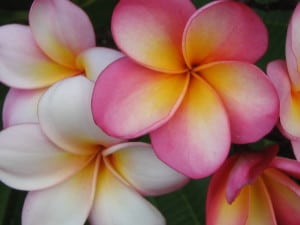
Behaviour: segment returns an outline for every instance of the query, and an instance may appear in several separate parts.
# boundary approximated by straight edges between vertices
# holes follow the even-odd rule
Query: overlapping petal
[[[237,143],[245,143],[257,141],[272,129],[277,121],[279,112],[279,101],[276,91],[267,76],[259,69],[253,65],[248,63],[233,61],[213,63],[199,70],[199,72],[204,78],[216,91],[221,98],[227,111],[229,118],[232,138],[232,142]]]
[[[59,80],[72,75],[78,73],[78,69],[72,69],[61,66],[53,61],[44,54],[36,43],[28,26],[20,25],[5,25],[0,28],[0,81],[11,87],[26,89],[38,88],[45,87]]]
[[[233,1],[216,1],[199,9],[188,21],[183,37],[183,50],[187,63],[191,66],[222,60],[239,60],[243,61],[254,62],[262,56],[266,50],[268,42],[268,37],[266,28],[258,15],[255,14],[254,11],[243,4]]]
[[[19,124],[28,123],[37,123],[38,121],[37,110],[40,97],[45,91],[47,89],[24,90],[11,88],[7,94],[3,107],[2,118],[3,116],[3,127],[6,128],[10,126]]]
[[[25,200],[22,215],[22,225],[40,225],[41,223],[44,225],[56,225],[60,224],[69,225],[82,225],[86,221],[93,203],[98,172],[99,164],[99,159],[94,159],[96,163],[91,163],[79,172],[67,180],[52,187],[37,191],[33,191],[28,194]]]
[[[297,5],[294,11],[291,19],[289,23],[286,40],[286,46],[285,50],[287,63],[289,74],[292,84],[294,90],[299,91],[300,89],[300,75],[299,77],[300,69],[300,31],[298,27],[300,22],[300,5]]]
[[[143,143],[135,142],[127,143],[116,145],[104,151],[103,154],[105,158],[109,158],[110,165],[109,166],[113,171],[122,176],[123,179],[130,184],[137,190],[144,195],[159,195],[174,191],[180,188],[188,182],[188,178],[170,168],[158,159],[155,155],[151,146],[151,145]]]
[[[112,224],[117,225],[130,225],[134,224],[153,225],[164,225],[165,221],[163,217],[157,209],[152,206],[152,205],[136,192],[115,178],[107,169],[103,168],[100,172],[98,179],[97,190],[94,205],[92,209],[89,222],[93,225],[108,225]]]
[[[181,102],[188,85],[189,77],[183,74],[173,75],[166,74],[149,70],[136,64],[127,58],[122,58],[108,66],[106,70],[101,75],[95,84],[92,101],[92,109],[95,122],[105,131],[111,135],[124,138],[130,138],[139,136],[148,132],[158,127],[171,117]]]
[[[232,157],[227,160],[222,166],[214,175],[211,180],[208,191],[206,203],[206,225],[216,225],[220,224],[225,225],[238,225],[245,224],[248,216],[249,202],[249,190],[247,187],[240,192],[240,193],[230,205],[226,199],[226,181],[228,177],[230,171],[238,157]]]
[[[37,43],[46,54],[55,61],[65,66],[72,68],[76,68],[76,58],[82,51],[95,46],[95,36],[92,24],[85,12],[70,1],[66,0],[35,0],[31,7],[29,17],[29,23]]]
[[[190,83],[189,88],[182,103],[177,111],[168,121],[168,122],[150,133],[152,143],[155,151],[159,158],[175,169],[192,178],[198,178],[207,176],[214,172],[224,161],[228,153],[230,146],[230,129],[226,111],[220,99],[212,88],[200,77],[193,77]]]
[[[83,76],[76,76],[61,81],[52,86],[41,99],[39,104],[38,113],[41,126],[43,130],[50,139],[59,146],[68,151],[79,154],[89,154],[100,150],[99,145],[107,146],[120,141],[120,140],[109,136],[103,132],[100,128],[95,125],[92,117],[92,113],[90,108],[93,83]]]
[[[112,21],[112,31],[115,41],[120,49],[136,61],[145,66],[159,71],[170,72],[181,72],[185,69],[185,65],[181,50],[182,34],[188,18],[192,15],[195,9],[191,1],[185,0],[173,0],[171,5],[168,1],[150,0],[142,2],[138,0],[126,0],[124,1],[120,1],[114,10]]]
[[[300,207],[299,203],[300,199],[300,189],[298,184],[297,184],[289,178],[278,171],[274,170],[270,170],[265,172],[264,179],[271,197],[278,224],[284,224],[295,225],[299,224],[300,218]]]
[[[17,125],[8,128],[0,132],[0,173],[1,181],[10,186],[18,189],[29,190],[35,190],[51,186],[64,180],[75,173],[87,164],[90,160],[90,156],[75,156],[62,150],[47,139],[42,132],[38,125],[34,124],[26,124],[22,125]]]
[[[122,53],[116,50],[103,47],[95,47],[87,50],[80,54],[77,59],[77,63],[78,67],[83,68],[85,72],[85,75],[91,80],[95,82],[101,72],[111,63],[116,60],[124,56]]]

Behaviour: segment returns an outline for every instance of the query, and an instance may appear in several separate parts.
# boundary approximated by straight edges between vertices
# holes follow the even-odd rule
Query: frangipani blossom
[[[267,73],[271,79],[276,89],[280,99],[280,121],[279,126],[282,132],[285,136],[291,140],[293,147],[294,153],[297,159],[300,160],[300,97],[299,93],[300,89],[300,28],[299,30],[300,22],[300,4],[298,4],[294,11],[289,24],[287,33],[285,54],[286,52],[286,61],[282,60],[276,60],[268,64],[267,69]]]
[[[46,91],[48,87],[60,80],[78,75],[83,75],[94,81],[101,71],[112,61],[122,56],[120,52],[106,48],[100,47],[96,47],[95,34],[91,23],[84,11],[68,0],[35,0],[31,7],[29,15],[29,26],[14,24],[5,25],[0,27],[0,81],[11,88],[3,108],[4,128],[13,125],[12,120],[16,123],[21,123],[25,122],[27,117],[35,118],[37,121],[36,110],[30,111],[37,102],[40,96]],[[24,117],[17,116],[21,111]],[[18,121],[13,118],[18,117]]]
[[[92,102],[93,117],[96,123],[109,134],[121,138],[134,138],[149,132],[154,149],[159,158],[175,169],[193,178],[205,177],[215,171],[223,162],[228,154],[230,143],[246,143],[256,141],[272,129],[278,117],[278,101],[276,93],[271,83],[262,71],[252,64],[265,52],[267,45],[267,31],[261,20],[251,9],[240,3],[232,1],[215,1],[197,10],[189,0],[175,0],[170,1],[149,0],[145,1],[135,0],[121,0],[115,8],[112,19],[112,31],[115,42],[127,56],[116,61],[106,68],[95,84]]]
[[[276,157],[277,150],[277,146],[272,146],[264,151],[256,152],[242,152],[228,158],[223,165],[213,176],[209,186],[206,204],[206,225],[281,225],[285,224],[292,225],[296,225],[300,224],[300,186],[289,176],[293,176],[298,179],[300,178],[300,163],[295,160],[280,157]]]
[[[137,142],[128,142],[108,136],[94,124],[90,107],[93,83],[84,76],[78,76],[62,80],[50,87],[40,99],[38,106],[39,123],[27,123],[11,126],[3,130],[0,134],[0,180],[13,188],[30,191],[25,200],[22,217],[22,225],[55,225],[59,224],[70,225],[83,225],[88,218],[91,224],[96,225],[112,224],[119,225],[148,224],[165,224],[164,217],[141,195],[158,195],[178,189],[188,182],[188,178],[176,172],[157,159],[150,145]]]

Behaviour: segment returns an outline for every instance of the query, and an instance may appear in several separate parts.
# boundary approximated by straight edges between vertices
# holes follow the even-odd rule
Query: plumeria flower
[[[300,34],[299,30],[300,22],[300,4],[298,4],[294,11],[289,24],[287,33],[285,53],[286,55],[286,60],[276,60],[269,63],[267,67],[267,73],[271,79],[276,89],[280,99],[280,118],[279,127],[282,132],[287,138],[291,139],[291,141],[296,158],[300,161],[300,100],[299,96],[300,86]]]
[[[157,158],[149,144],[137,142],[129,142],[106,135],[103,131],[94,124],[90,107],[92,91],[94,85],[92,81],[83,76],[70,77],[53,84],[40,98],[38,109],[39,123],[30,123],[30,117],[26,123],[8,127],[0,133],[0,180],[9,186],[18,189],[30,191],[25,200],[22,216],[22,225],[55,225],[60,224],[83,225],[87,219],[94,225],[101,224],[129,225],[138,224],[156,225],[165,224],[163,216],[147,201],[142,196],[147,195],[160,195],[180,188],[187,183],[188,179],[167,166]],[[24,116],[19,113],[20,117]]]
[[[112,136],[129,139],[150,133],[151,142],[158,157],[173,168],[193,178],[205,177],[215,171],[224,161],[228,153],[231,141],[240,144],[256,141],[272,129],[278,117],[278,100],[275,89],[265,74],[253,64],[265,52],[267,45],[267,31],[259,17],[248,7],[240,3],[232,1],[215,1],[197,10],[189,0],[157,1],[123,0],[117,4],[112,17],[112,31],[115,42],[126,56],[109,65],[96,82],[92,102],[93,119],[101,128]]]
[[[26,119],[18,116],[19,122],[14,119],[15,114],[19,114],[18,110],[12,109],[13,107],[21,109],[26,112],[29,102],[35,104],[37,100],[49,86],[60,80],[78,75],[84,75],[91,80],[95,80],[98,74],[100,68],[122,55],[117,51],[101,47],[96,47],[95,35],[92,24],[84,11],[68,0],[35,0],[31,7],[29,15],[29,26],[17,24],[13,24],[5,25],[0,27],[0,81],[11,88],[8,94],[7,101],[4,107],[5,127],[13,125],[10,121],[14,121],[18,123],[23,123]],[[37,118],[36,113],[32,113],[31,118]]]
[[[213,225],[276,225],[283,224],[296,225],[300,224],[300,186],[290,176],[300,179],[300,163],[295,160],[280,157],[276,157],[278,147],[274,145],[263,151],[257,152],[244,152],[234,155],[227,160],[223,165],[213,176],[209,185],[206,206],[206,225]]]

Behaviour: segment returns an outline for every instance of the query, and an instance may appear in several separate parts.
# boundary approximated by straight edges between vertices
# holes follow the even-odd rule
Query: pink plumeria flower
[[[95,122],[110,135],[122,138],[134,138],[149,132],[154,149],[159,158],[175,169],[193,178],[205,177],[215,171],[223,162],[228,154],[230,143],[246,143],[256,141],[272,129],[278,117],[278,100],[275,89],[262,71],[253,64],[265,51],[267,46],[267,31],[259,17],[248,7],[240,3],[232,1],[215,1],[197,10],[189,0],[160,1],[156,0],[121,0],[115,8],[112,19],[112,33],[117,45],[127,56],[109,65],[96,82],[92,102],[92,109]]]
[[[95,35],[92,24],[84,11],[68,0],[35,0],[32,5],[29,15],[29,26],[14,24],[5,25],[0,27],[0,81],[11,88],[4,106],[4,128],[13,125],[11,121],[18,123],[24,122],[30,114],[27,109],[32,109],[32,107],[27,107],[28,103],[34,104],[47,88],[56,82],[60,80],[78,75],[83,75],[91,80],[95,80],[102,69],[108,64],[123,55],[119,52],[106,48],[100,47],[96,47]],[[15,114],[19,114],[17,107],[24,112],[24,118],[17,116],[19,121],[14,120]],[[31,113],[31,118],[37,118],[35,112]]]
[[[176,172],[157,159],[150,145],[145,143],[133,142],[128,142],[108,136],[94,124],[90,107],[93,83],[84,76],[78,76],[62,80],[53,85],[41,97],[38,106],[38,114],[40,123],[28,123],[11,126],[3,130],[0,134],[0,180],[13,188],[30,191],[25,200],[22,216],[22,225],[55,225],[62,224],[83,225],[88,217],[91,224],[95,225],[112,224],[118,225],[153,224],[161,225],[165,224],[163,216],[149,202],[144,199],[142,195],[160,195],[180,188],[189,181],[186,177]]]
[[[300,163],[295,160],[280,157],[276,157],[278,147],[274,145],[263,151],[257,152],[245,152],[237,154],[229,158],[217,172],[213,176],[209,186],[206,207],[206,225],[256,225],[260,224],[267,225],[277,225],[281,224],[296,225],[300,224],[300,187],[290,176],[300,179]]]
[[[298,4],[294,11],[289,24],[287,34],[285,53],[286,53],[286,61],[282,60],[276,60],[269,63],[267,67],[267,73],[271,79],[276,89],[280,99],[280,119],[279,126],[282,132],[286,137],[290,139],[293,146],[294,153],[297,159],[300,160],[300,101],[299,97],[300,85],[300,31],[299,27],[300,25],[300,4]]]

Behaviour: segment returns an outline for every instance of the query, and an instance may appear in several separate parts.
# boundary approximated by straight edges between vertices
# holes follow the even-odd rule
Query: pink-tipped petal
[[[93,203],[99,165],[98,167],[99,158],[93,163],[91,163],[76,174],[70,178],[52,187],[45,189],[30,192],[27,196],[23,207],[22,218],[22,224],[25,225],[59,225],[57,224],[66,225],[80,225],[84,224],[88,217]]]
[[[300,95],[296,92],[293,91],[291,86],[288,72],[285,61],[281,60],[277,60],[268,64],[267,69],[268,76],[269,76],[277,91],[280,101],[280,128],[283,134],[289,138],[293,139],[300,136],[300,127],[297,125],[300,124]]]
[[[276,155],[278,151],[278,145],[274,145],[263,151],[259,152],[245,152],[241,153],[231,170],[227,183],[226,188],[226,197],[228,202],[231,203],[236,197],[244,186],[251,184],[257,179],[257,177],[261,176],[263,172],[266,168],[270,166],[271,161],[273,160]]]
[[[39,88],[48,86],[55,82],[64,78],[78,73],[78,70],[74,69],[69,69],[57,64],[44,54],[37,45],[28,26],[18,25],[5,25],[0,28],[0,81],[11,87],[26,89]]]
[[[24,125],[12,126],[0,132],[0,173],[1,181],[14,188],[26,190],[35,190],[51,186],[60,182],[75,173],[87,164],[91,157],[89,156],[77,156],[63,151],[46,138],[43,134],[38,125],[32,124],[28,124]]]
[[[95,47],[85,51],[78,56],[77,62],[78,66],[84,70],[86,76],[91,80],[95,82],[101,72],[110,64],[114,61],[124,56],[122,53],[116,50],[103,47]]]
[[[276,213],[277,224],[299,225],[300,221],[300,188],[298,184],[297,184],[288,177],[276,170],[270,170],[272,171],[267,171],[265,177],[264,175],[264,180],[266,184],[271,197],[275,213]]]
[[[38,112],[40,123],[43,130],[50,139],[56,144],[67,151],[68,151],[78,154],[89,154],[100,150],[99,145],[107,146],[116,143],[120,142],[120,140],[109,136],[96,126],[93,120],[90,106],[93,83],[83,76],[76,76],[61,81],[52,86],[41,98],[39,105]]]
[[[170,72],[180,72],[185,70],[185,63],[182,54],[181,46],[182,40],[182,34],[188,18],[192,15],[195,9],[191,1],[185,0],[173,0],[171,5],[168,1],[150,0],[146,1],[132,0],[127,0],[125,1],[120,1],[114,10],[112,21],[112,32],[115,40],[119,48],[121,49],[130,57],[149,68],[152,68],[159,71]]]
[[[292,176],[298,179],[300,179],[300,162],[296,160],[291,159],[283,157],[275,157],[271,164],[271,167],[273,167],[282,171],[290,176]]]
[[[191,66],[222,60],[239,60],[243,61],[254,62],[262,56],[266,50],[268,42],[268,37],[266,28],[260,18],[256,15],[254,11],[243,4],[233,1],[215,1],[198,10],[190,19],[187,25],[184,33],[183,48],[184,53],[187,63]]]
[[[273,225],[282,224],[276,222],[277,217],[275,219],[275,213],[277,215],[274,211],[270,196],[267,188],[263,180],[260,176],[255,183],[249,187],[249,212],[246,225]]]
[[[216,91],[222,100],[226,108],[230,123],[232,139],[232,142],[242,144],[257,141],[269,132],[275,125],[278,119],[279,109],[279,100],[275,89],[268,78],[260,69],[253,65],[248,63],[233,61],[221,62],[212,64],[200,70],[199,72]]]
[[[249,198],[249,191],[248,187],[244,188],[231,204],[227,203],[225,191],[226,189],[226,183],[229,173],[237,158],[236,157],[232,157],[227,160],[213,176],[209,184],[207,197],[206,204],[206,225],[242,225],[246,224],[247,216],[248,218]]]
[[[29,16],[29,23],[37,43],[46,54],[55,61],[65,66],[72,68],[76,68],[76,58],[82,51],[95,46],[95,36],[92,24],[84,11],[70,1],[68,0],[35,0],[32,5]]]
[[[291,80],[293,88],[296,92],[300,90],[300,75],[299,77],[300,69],[300,31],[299,27],[300,21],[300,4],[298,4],[294,11],[291,19],[289,23],[286,40],[286,46],[285,51],[286,55],[287,65],[289,73],[289,76]]]
[[[3,107],[3,113],[2,111],[3,121],[3,127],[6,128],[10,126],[19,124],[28,123],[37,123],[38,121],[37,110],[40,97],[45,91],[47,89],[24,90],[11,88],[7,94]]]
[[[119,174],[140,193],[147,196],[152,195],[161,195],[169,192],[174,191],[180,188],[188,182],[188,178],[179,173],[178,173],[169,167],[157,158],[152,149],[151,145],[143,143],[135,142],[130,143],[125,143],[117,145],[107,149],[102,154],[109,158],[111,163],[110,167]]]
[[[92,225],[131,225],[135,224],[152,225],[164,225],[165,221],[163,217],[157,209],[155,208],[146,200],[135,191],[116,179],[107,169],[103,168],[100,172],[98,179],[97,190],[93,208],[92,209],[89,220]]]
[[[155,151],[159,158],[173,168],[186,175],[193,178],[199,178],[207,176],[213,173],[223,162],[227,156],[230,146],[230,130],[226,112],[221,101],[212,88],[201,78],[193,77],[190,83],[189,88],[183,101],[179,108],[167,123],[150,133],[152,143]]]
[[[293,149],[293,152],[297,160],[300,161],[300,141],[298,140],[291,140],[291,144]]]
[[[189,81],[189,76],[181,74],[175,75],[166,74],[149,70],[136,64],[127,58],[122,58],[112,64],[104,71],[95,84],[92,101],[92,109],[95,122],[105,131],[113,136],[128,138],[136,137],[146,133],[158,127],[172,116],[182,100]]]

